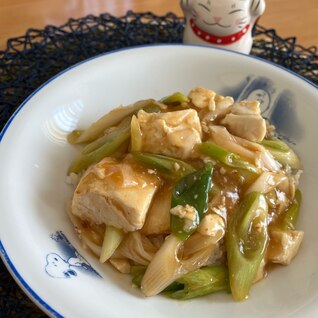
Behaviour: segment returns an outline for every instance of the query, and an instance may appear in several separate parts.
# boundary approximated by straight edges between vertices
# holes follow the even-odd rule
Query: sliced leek
[[[121,121],[127,116],[131,115],[140,109],[146,106],[155,101],[151,99],[144,100],[138,101],[131,105],[123,107],[119,107],[115,109],[103,116],[91,125],[90,127],[83,131],[77,130],[73,131],[68,137],[68,141],[73,144],[83,143],[92,141],[103,135],[104,131],[108,128],[117,125]]]
[[[106,228],[103,242],[100,257],[100,262],[103,263],[107,261],[113,254],[122,241],[124,237],[124,233],[122,230],[109,225]]]

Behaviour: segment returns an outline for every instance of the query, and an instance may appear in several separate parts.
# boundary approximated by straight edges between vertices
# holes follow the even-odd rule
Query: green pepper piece
[[[80,154],[71,165],[68,170],[68,174],[73,173],[78,173],[85,169],[91,165],[98,162],[104,158],[114,153],[124,142],[130,138],[130,123],[122,127],[118,127],[112,131],[108,134],[104,136],[102,140],[96,141],[96,143],[101,144],[97,149],[95,145],[91,146],[92,151],[88,153],[87,147],[85,153]]]
[[[195,171],[195,169],[189,164],[183,161],[167,156],[148,153],[139,153],[132,153],[135,159],[149,167],[157,170],[168,178],[180,178],[186,175]]]
[[[260,174],[261,170],[255,166],[248,162],[244,160],[238,155],[231,152],[226,149],[215,144],[211,142],[204,142],[198,146],[199,150],[201,153],[206,155],[228,166],[238,169],[248,170],[249,171],[256,174]]]
[[[295,193],[295,197],[294,200],[283,215],[282,218],[282,222],[281,224],[282,230],[288,231],[286,230],[294,230],[298,218],[300,206],[301,206],[302,196],[301,192],[298,188]]]
[[[211,163],[207,163],[202,169],[187,175],[178,181],[172,193],[171,207],[173,208],[179,205],[184,206],[189,205],[195,208],[198,213],[196,220],[192,223],[190,227],[186,226],[186,220],[175,215],[171,215],[171,230],[178,238],[185,240],[193,233],[207,210],[208,204],[208,198],[209,192],[212,186],[212,178],[213,168]]]
[[[257,192],[250,192],[241,203],[236,213],[232,215],[229,221],[228,230],[226,236],[226,243],[231,291],[234,299],[239,301],[247,298],[249,293],[250,288],[264,256],[268,245],[269,239],[267,226],[268,210],[267,204],[264,196]]]
[[[292,149],[284,142],[278,139],[273,139],[275,140],[263,140],[261,143],[272,155],[277,161],[284,165],[289,165],[291,168],[296,169],[300,169],[301,167],[300,161],[298,157]]]
[[[176,92],[171,95],[163,98],[159,101],[161,102],[168,105],[169,104],[175,104],[188,103],[189,101],[188,97],[183,94],[179,92]]]
[[[206,295],[220,291],[229,291],[228,271],[226,267],[219,265],[214,265],[216,266],[205,267],[189,273],[176,280],[173,287],[168,286],[172,292],[167,293],[168,296],[174,299],[185,300]],[[173,288],[177,289],[179,290],[173,291]]]

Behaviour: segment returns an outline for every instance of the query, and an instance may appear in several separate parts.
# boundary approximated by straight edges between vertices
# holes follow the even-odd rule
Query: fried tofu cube
[[[154,195],[160,183],[158,176],[149,173],[147,169],[130,160],[125,160],[120,162],[112,158],[106,158],[88,169],[81,179],[74,193],[71,209],[72,213],[81,219],[94,224],[103,224],[110,225],[128,232],[141,229],[144,224],[147,213]]]
[[[299,231],[293,230],[285,231],[277,229],[270,230],[270,244],[268,249],[267,258],[268,262],[276,263],[284,265],[289,265],[298,252],[300,246],[304,236],[304,231]]]
[[[265,119],[262,118],[260,111],[260,106],[258,101],[242,101],[232,105],[230,111],[221,122],[222,125],[225,125],[230,132],[235,135],[253,142],[259,142],[263,140],[266,134],[266,124]]]
[[[201,137],[202,133],[200,121],[197,112],[193,109],[185,109],[185,110],[163,113],[148,113],[142,110],[138,111],[138,120],[140,127],[142,138],[141,151],[182,158],[183,159],[194,157],[194,147],[201,142]]]
[[[197,231],[202,235],[213,237],[215,240],[214,244],[215,244],[224,237],[225,233],[225,223],[222,217],[214,213],[210,213],[212,214],[207,214],[202,220],[199,226]]]
[[[214,91],[201,87],[196,87],[189,92],[188,96],[191,101],[193,105],[199,108],[206,108],[210,110],[210,111],[214,111],[215,109],[215,100],[216,94]]]

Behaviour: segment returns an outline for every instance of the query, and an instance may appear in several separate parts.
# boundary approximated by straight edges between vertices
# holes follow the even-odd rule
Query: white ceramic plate
[[[1,133],[0,162],[0,253],[9,270],[26,293],[50,316],[83,317],[183,317],[266,317],[313,317],[318,315],[318,257],[317,252],[318,194],[318,89],[305,80],[272,64],[247,56],[222,50],[202,47],[175,45],[163,45],[130,49],[100,56],[74,66],[55,77],[40,88],[24,102]],[[161,296],[145,299],[137,289],[131,288],[130,278],[117,273],[106,265],[102,265],[89,253],[82,248],[64,210],[65,202],[71,197],[72,189],[64,182],[67,167],[75,155],[75,150],[66,143],[66,135],[76,127],[83,128],[114,107],[150,97],[160,98],[178,90],[186,93],[193,87],[198,85],[208,87],[224,95],[233,95],[236,99],[258,98],[262,103],[263,114],[275,123],[282,138],[289,141],[300,155],[305,170],[301,180],[303,203],[298,228],[305,231],[305,239],[298,255],[290,266],[276,269],[263,281],[253,286],[248,301],[236,304],[229,295],[220,293],[201,298],[183,302],[171,300]]]

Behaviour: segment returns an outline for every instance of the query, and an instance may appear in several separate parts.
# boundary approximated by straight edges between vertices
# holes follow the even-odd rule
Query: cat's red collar
[[[194,34],[203,40],[210,43],[220,45],[226,45],[234,43],[241,39],[246,33],[251,25],[248,24],[240,31],[236,33],[230,35],[224,36],[218,36],[208,33],[204,31],[196,25],[194,20],[190,18],[190,24]]]

